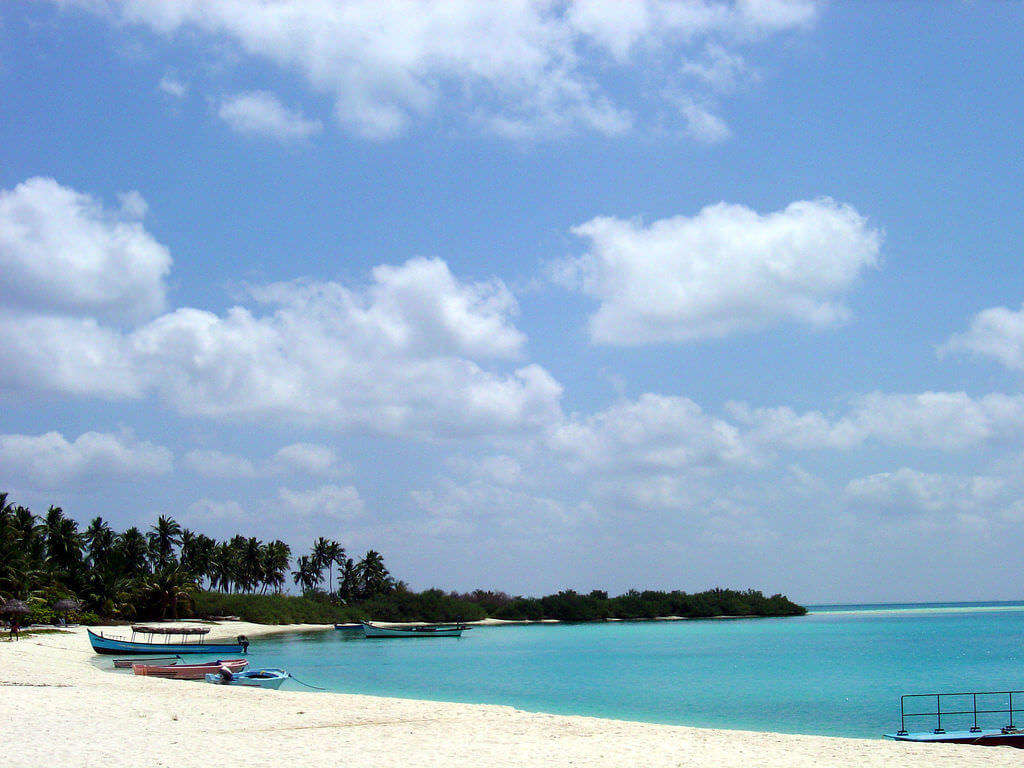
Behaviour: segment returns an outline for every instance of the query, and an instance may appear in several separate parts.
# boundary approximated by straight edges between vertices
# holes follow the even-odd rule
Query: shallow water
[[[342,692],[462,702],[505,704],[529,710],[713,727],[870,737],[897,730],[900,693],[1024,689],[1024,604],[987,603],[886,606],[823,606],[800,618],[475,627],[458,639],[350,639],[335,631],[258,638],[249,652],[253,666],[283,667],[307,683]],[[932,729],[934,723],[922,719],[919,730]],[[1005,717],[996,715],[993,724],[1004,725]],[[947,718],[946,729],[958,724]]]

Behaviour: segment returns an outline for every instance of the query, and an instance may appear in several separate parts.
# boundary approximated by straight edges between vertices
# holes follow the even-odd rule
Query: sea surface
[[[558,624],[475,627],[458,639],[351,639],[336,631],[257,638],[249,652],[253,666],[285,667],[303,682],[340,692],[447,701],[512,705],[525,710],[721,728],[870,737],[898,730],[900,693],[1024,690],[1024,603],[972,603],[968,604],[849,605],[811,607],[809,615],[796,618]],[[921,718],[912,730],[931,730],[935,721]],[[1006,716],[996,714],[989,724],[1005,725]],[[946,718],[946,729],[965,722]],[[300,691],[303,687],[290,680],[286,686]],[[1014,705],[1024,707],[1024,693]],[[920,704],[921,712],[935,704]]]

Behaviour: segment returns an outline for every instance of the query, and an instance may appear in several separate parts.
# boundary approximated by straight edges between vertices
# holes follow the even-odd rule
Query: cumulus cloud
[[[877,511],[909,514],[947,512],[961,512],[972,513],[990,508],[1001,496],[1006,486],[1001,478],[981,475],[963,476],[924,472],[903,467],[895,471],[879,473],[855,479],[848,483],[845,490],[849,501],[859,508]]]
[[[848,449],[870,441],[896,446],[958,450],[1018,434],[1024,427],[1024,396],[994,393],[975,398],[963,392],[940,392],[915,393],[872,393],[854,398],[847,413],[839,416],[831,416],[815,411],[799,413],[789,407],[753,408],[744,404],[732,403],[726,406],[733,418],[746,427],[748,439],[760,445],[778,449]]]
[[[327,475],[339,469],[336,452],[328,446],[309,443],[295,443],[281,448],[275,454],[271,462],[271,466],[278,471],[289,471],[303,473],[309,475]]]
[[[953,335],[940,349],[940,353],[950,353],[965,352],[991,357],[1010,369],[1024,369],[1024,306],[1018,311],[1002,307],[988,308],[978,313],[972,320],[968,329],[962,333]]]
[[[335,282],[294,282],[250,287],[249,306],[234,306],[223,315],[185,306],[125,330],[72,312],[79,309],[152,310],[163,302],[162,278],[170,261],[163,247],[108,249],[77,270],[78,283],[66,281],[75,266],[60,262],[64,251],[76,252],[77,239],[44,251],[23,232],[46,233],[58,224],[37,225],[53,213],[34,203],[7,207],[13,234],[0,235],[19,245],[0,251],[13,273],[0,276],[25,303],[0,312],[0,385],[14,390],[51,391],[117,400],[151,395],[183,414],[219,417],[272,417],[432,438],[538,428],[559,416],[560,385],[541,367],[527,363],[508,371],[504,363],[522,358],[526,338],[515,326],[516,300],[500,280],[467,283],[457,279],[441,259],[413,259],[401,265],[375,267],[369,286],[349,286]],[[70,202],[76,223],[93,202],[46,179],[41,187]],[[113,222],[113,242],[152,241],[135,224],[119,235],[122,222]],[[93,241],[107,242],[89,229],[60,235],[85,239],[80,251],[94,254]],[[13,197],[35,199],[38,184],[17,187]],[[163,256],[159,269],[145,270],[147,253]],[[125,198],[124,208],[139,212],[142,199]]]
[[[336,121],[352,133],[375,139],[390,138],[437,114],[463,116],[516,138],[580,130],[619,135],[634,122],[634,113],[659,109],[661,93],[648,93],[650,82],[664,82],[711,43],[732,48],[750,47],[782,32],[805,29],[814,22],[818,9],[813,0],[641,0],[626,3],[603,0],[578,0],[572,3],[526,0],[491,2],[363,0],[330,3],[284,0],[270,4],[256,0],[63,0],[125,24],[141,24],[169,38],[182,29],[201,32],[217,42],[227,39],[243,53],[300,73],[314,90],[333,98]]]
[[[60,432],[53,431],[38,435],[14,434],[0,435],[0,479],[3,484],[19,484],[26,481],[44,489],[62,488],[69,484],[84,480],[105,479],[131,479],[163,475],[170,472],[173,466],[172,453],[166,448],[149,442],[136,440],[131,433],[113,433],[87,432],[70,441]]]
[[[649,469],[713,468],[727,466],[754,466],[758,458],[736,427],[723,420],[705,413],[700,406],[688,398],[657,395],[648,393],[633,401],[623,402],[592,415],[568,419],[550,432],[548,443],[551,448],[572,458],[578,468],[624,471],[641,467]]]
[[[687,342],[765,328],[787,320],[822,328],[848,318],[849,311],[841,300],[865,270],[877,265],[881,238],[852,207],[825,198],[791,203],[785,210],[763,215],[741,205],[718,204],[704,208],[695,217],[679,216],[645,225],[639,221],[600,216],[574,228],[573,233],[589,242],[585,255],[555,265],[555,279],[601,302],[589,322],[591,338],[599,344],[633,345],[663,342]]]
[[[314,489],[304,490],[295,490],[283,487],[278,490],[278,497],[286,513],[300,517],[332,518],[342,520],[352,519],[364,511],[365,505],[356,488],[350,485],[341,486],[332,484],[327,484]]]
[[[195,449],[186,453],[182,459],[183,464],[192,471],[204,477],[228,479],[245,478],[252,478],[256,476],[256,469],[252,461],[244,457],[215,450],[207,449]]]
[[[307,139],[322,131],[323,125],[319,120],[309,119],[299,112],[284,106],[274,94],[264,91],[255,91],[231,95],[222,100],[217,109],[217,116],[238,133],[266,136],[283,141],[299,141]]]
[[[171,267],[170,253],[146,231],[141,221],[146,209],[144,201],[136,191],[123,196],[121,209],[107,208],[97,199],[64,186],[50,178],[33,177],[9,190],[0,190],[0,290],[8,310],[14,307],[55,310],[73,314],[92,313],[122,319],[139,319],[156,314],[165,307],[165,279]]]

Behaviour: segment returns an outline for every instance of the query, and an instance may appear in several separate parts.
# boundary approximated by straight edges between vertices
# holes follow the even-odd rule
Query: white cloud
[[[978,313],[972,320],[969,327],[965,332],[953,335],[940,349],[940,353],[953,352],[967,352],[994,358],[1008,368],[1020,370],[1024,368],[1024,305],[1021,310],[1017,311],[1002,307],[988,308]]]
[[[1003,493],[1005,485],[1001,478],[988,476],[962,476],[923,472],[904,467],[895,471],[879,473],[852,480],[846,485],[846,493],[852,503],[862,509],[910,514],[918,513],[957,512],[973,513],[991,508]]]
[[[0,435],[0,484],[28,482],[47,489],[61,489],[68,484],[99,479],[130,479],[169,474],[173,464],[171,452],[167,448],[143,441],[138,441],[128,432],[118,434],[94,432],[84,433],[72,441],[55,431],[37,435],[13,434]]]
[[[128,338],[118,330],[100,325],[95,319],[11,313],[0,309],[0,387],[16,390],[49,390],[75,395],[90,395],[110,399],[137,398],[143,394],[143,383]]]
[[[329,484],[309,490],[294,490],[282,487],[278,491],[278,497],[286,512],[299,517],[331,518],[345,520],[351,519],[359,515],[364,511],[365,505],[356,488],[350,485],[343,486]]]
[[[302,74],[312,88],[334,99],[336,120],[346,129],[369,138],[389,138],[434,115],[465,116],[516,138],[579,130],[618,135],[633,122],[633,113],[660,109],[660,92],[649,92],[651,82],[664,82],[709,42],[731,47],[748,47],[782,31],[806,29],[815,20],[818,5],[810,0],[641,0],[627,3],[603,0],[579,0],[568,4],[543,0],[507,0],[503,2],[356,0],[335,3],[283,0],[270,4],[256,0],[63,0],[127,24],[142,24],[169,37],[184,28],[233,42],[240,51]]]
[[[232,95],[224,98],[220,103],[217,109],[218,116],[235,131],[245,134],[268,136],[282,141],[298,141],[305,140],[322,131],[323,126],[320,121],[307,118],[299,112],[286,107],[272,94],[263,90]]]
[[[687,398],[648,394],[640,395],[636,401],[620,403],[593,415],[569,419],[551,431],[548,442],[552,448],[569,456],[578,468],[627,471],[643,468],[656,470],[757,465],[758,459],[737,428],[725,421],[706,414],[699,405]]]
[[[0,385],[19,390],[45,390],[116,399],[152,394],[182,414],[218,417],[266,417],[432,438],[539,428],[559,417],[560,385],[539,365],[525,364],[511,371],[483,368],[482,361],[504,361],[521,357],[526,338],[513,324],[518,305],[501,281],[460,282],[441,259],[414,259],[402,265],[375,267],[368,287],[350,287],[334,282],[295,282],[252,287],[251,302],[264,312],[236,305],[223,315],[183,307],[125,332],[88,318],[35,314],[26,310],[0,313]]]
[[[120,318],[139,319],[160,312],[165,306],[165,278],[171,267],[170,254],[145,229],[140,221],[145,212],[145,203],[136,191],[123,196],[121,210],[106,208],[97,199],[64,186],[49,178],[34,177],[9,190],[0,190],[0,287],[7,309],[14,307],[62,311],[69,313],[93,313]]]
[[[731,137],[731,131],[725,121],[711,110],[707,104],[699,103],[691,97],[684,95],[677,95],[673,99],[685,123],[685,130],[693,139],[708,144],[719,143]]]
[[[589,250],[581,257],[556,264],[555,279],[601,301],[589,323],[594,342],[621,345],[692,341],[765,328],[789,320],[821,328],[848,318],[849,311],[841,300],[865,270],[877,265],[881,238],[852,207],[824,199],[794,202],[782,211],[762,215],[744,206],[721,204],[706,207],[693,217],[679,216],[647,224],[610,217],[598,217],[574,228],[573,232],[589,242]]]
[[[336,452],[328,446],[308,443],[296,443],[281,448],[275,454],[270,464],[279,471],[294,471],[310,475],[327,475],[339,469]]]
[[[753,443],[776,449],[852,448],[870,440],[894,446],[959,450],[986,442],[1018,435],[1024,430],[1024,396],[993,393],[975,398],[963,392],[933,392],[894,394],[877,392],[854,398],[848,413],[833,418],[816,411],[798,413],[789,407],[753,408],[743,404],[731,403],[726,407],[734,419],[751,429],[746,433]]]
[[[253,522],[253,517],[241,504],[233,500],[220,501],[207,498],[201,498],[189,506],[188,511],[193,518],[198,518],[204,522],[208,520],[234,522]]]
[[[756,71],[751,70],[741,55],[733,53],[720,45],[711,44],[707,47],[703,59],[685,63],[681,69],[684,74],[704,82],[716,92],[729,93],[737,90],[745,83],[756,81],[760,77]]]
[[[170,75],[164,75],[158,83],[158,87],[161,92],[176,99],[182,99],[188,94],[188,83]]]
[[[195,473],[205,477],[230,479],[241,478],[252,478],[256,476],[256,468],[250,460],[244,457],[215,450],[205,449],[195,449],[186,453],[183,458],[183,464]]]

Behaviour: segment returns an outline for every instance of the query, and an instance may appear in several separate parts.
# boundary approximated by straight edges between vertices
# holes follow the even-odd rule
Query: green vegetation
[[[613,598],[601,590],[582,595],[571,590],[537,598],[480,590],[467,594],[433,589],[415,592],[391,576],[380,553],[370,550],[356,561],[336,541],[318,537],[308,555],[299,556],[292,571],[292,551],[287,543],[237,535],[222,542],[184,528],[171,518],[162,515],[146,534],[134,527],[117,534],[98,516],[83,530],[58,507],[50,507],[44,519],[8,501],[7,493],[0,493],[0,606],[8,597],[26,601],[29,612],[20,623],[56,623],[68,615],[67,600],[77,607],[69,612],[82,623],[116,620],[226,616],[267,624],[349,622],[358,620],[451,622],[485,619],[587,621],[665,617],[764,616],[799,616],[807,611],[782,595],[764,596],[761,592],[716,589],[697,593],[634,590]],[[288,579],[303,591],[301,597],[284,593]]]

